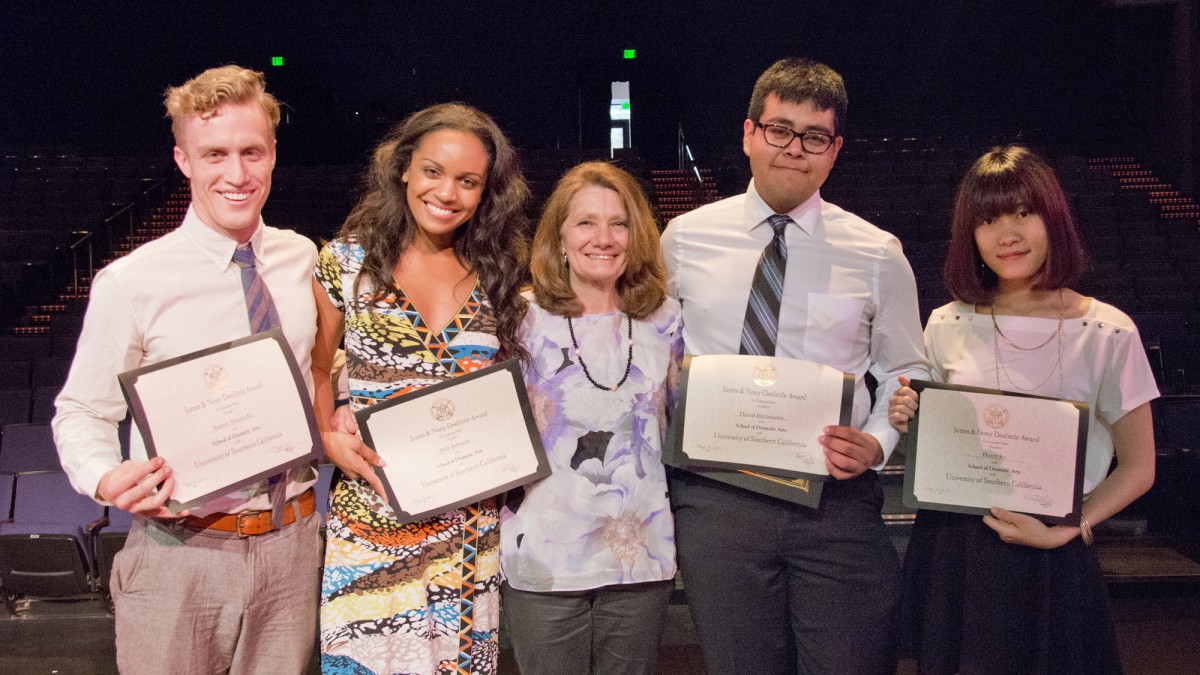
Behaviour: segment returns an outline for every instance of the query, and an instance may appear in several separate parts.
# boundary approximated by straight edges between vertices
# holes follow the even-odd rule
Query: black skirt
[[[904,582],[901,609],[902,654],[918,660],[922,674],[938,675],[1103,674],[1122,672],[1119,653],[1107,594],[1095,551],[1076,538],[1062,547],[1048,551],[1006,543],[977,516],[924,510],[919,511],[903,566]]]

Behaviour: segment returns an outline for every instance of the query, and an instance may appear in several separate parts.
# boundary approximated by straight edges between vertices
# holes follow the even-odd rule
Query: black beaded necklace
[[[619,382],[611,387],[602,385],[596,382],[592,377],[583,359],[574,331],[571,317],[567,317],[567,321],[575,356],[576,356],[587,380],[594,386],[599,389],[607,391],[616,391],[628,378],[631,368],[633,347],[632,332],[632,319],[626,314],[627,324],[627,335],[629,343],[627,358],[624,374]]]

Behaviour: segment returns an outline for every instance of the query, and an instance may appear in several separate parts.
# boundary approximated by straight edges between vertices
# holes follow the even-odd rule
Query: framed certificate
[[[1089,415],[1087,403],[994,390],[914,380],[911,386],[919,395],[918,412],[910,422],[906,441],[905,504],[910,507],[984,515],[992,506],[1025,513],[1054,524],[1078,524],[1082,503],[1082,490]]]
[[[150,457],[163,456],[172,469],[176,485],[166,507],[175,512],[199,506],[205,502],[320,457],[323,452],[308,390],[290,347],[280,329],[275,329],[119,374],[120,385]]]
[[[412,522],[469,504],[550,475],[551,470],[537,430],[519,366],[514,359],[407,394],[358,411],[357,416],[363,440],[385,460],[387,467],[376,467],[398,520]]]
[[[775,477],[823,480],[828,476],[823,449],[817,440],[827,425],[849,424],[852,410],[855,377],[822,364],[789,358],[741,355],[685,356],[680,384],[680,395],[663,461],[683,469],[712,468],[768,474]]]

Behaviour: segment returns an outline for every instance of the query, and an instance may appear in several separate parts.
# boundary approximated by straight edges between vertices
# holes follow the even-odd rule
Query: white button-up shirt
[[[231,261],[237,242],[205,226],[190,207],[180,227],[104,267],[95,277],[83,327],[67,382],[56,400],[57,413],[52,423],[62,465],[77,491],[94,497],[101,477],[122,462],[116,426],[126,415],[127,407],[118,382],[117,374],[251,335],[239,267]],[[256,257],[256,267],[272,295],[286,336],[312,397],[311,354],[315,339],[316,313],[311,281],[317,250],[309,239],[290,231],[267,227],[261,223],[250,240]],[[271,508],[264,482],[216,499],[193,511],[193,515]],[[147,460],[147,454],[136,425],[131,436],[130,459]],[[307,489],[316,478],[292,471],[307,480],[292,480],[287,489],[289,499]]]
[[[784,230],[788,253],[780,313],[776,356],[815,361],[856,375],[852,425],[875,437],[881,444],[885,464],[900,436],[887,422],[888,397],[898,387],[898,377],[928,378],[914,276],[896,237],[821,199],[819,192],[787,214],[794,220]],[[774,212],[758,195],[752,182],[747,192],[691,211],[672,220],[662,238],[670,294],[683,304],[685,348],[689,354],[737,354],[750,290],[760,256],[774,234],[767,220]],[[863,376],[869,371],[879,382],[873,409]]]

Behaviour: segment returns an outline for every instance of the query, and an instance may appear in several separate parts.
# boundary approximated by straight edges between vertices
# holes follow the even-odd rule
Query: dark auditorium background
[[[1,0],[0,7],[0,444],[0,672],[115,673],[107,571],[128,522],[85,498],[74,500],[45,487],[38,509],[61,515],[62,538],[8,534],[34,484],[64,484],[47,424],[75,347],[93,269],[178,225],[190,196],[171,159],[171,130],[162,106],[163,91],[213,66],[232,63],[261,70],[284,107],[272,193],[264,212],[267,222],[319,239],[334,234],[354,201],[364,163],[387,128],[411,112],[435,102],[464,101],[490,113],[518,147],[535,196],[534,217],[562,171],[585,159],[609,158],[611,83],[629,82],[631,146],[613,158],[643,181],[661,219],[746,188],[750,170],[741,149],[741,129],[754,79],[783,56],[811,56],[843,73],[851,97],[846,142],[822,195],[899,236],[918,279],[922,316],[948,300],[940,278],[956,181],[976,157],[996,143],[1027,143],[1050,159],[1068,192],[1092,261],[1079,290],[1121,307],[1135,319],[1164,397],[1154,403],[1157,454],[1155,487],[1096,532],[1127,673],[1194,673],[1200,654],[1200,305],[1200,152],[1200,11],[1197,0],[764,0],[750,2],[479,0],[445,1]],[[663,674],[704,673],[681,589],[674,596],[661,658]],[[906,547],[914,512],[902,504],[903,457],[884,468],[884,519],[899,551]],[[502,645],[502,673],[517,673],[506,645]]]
[[[1180,152],[1182,138],[1175,119],[1182,88],[1195,97],[1195,79],[1179,82],[1173,34],[1182,29],[1174,25],[1175,3],[1134,0],[833,1],[825,2],[461,2],[420,5],[409,2],[203,2],[134,0],[120,3],[12,0],[0,6],[2,145],[161,150],[168,136],[157,106],[163,89],[215,64],[232,62],[266,71],[270,88],[289,106],[290,125],[281,133],[281,161],[341,160],[368,147],[383,125],[429,103],[460,99],[492,113],[520,148],[605,147],[608,82],[631,81],[635,147],[655,164],[672,160],[677,125],[682,124],[700,157],[714,157],[738,136],[753,78],[779,56],[799,54],[824,60],[846,76],[851,101],[849,133],[1035,132],[1059,142],[1149,152],[1171,177],[1195,173]],[[270,56],[285,56],[285,66],[272,69]],[[623,60],[623,49],[636,49],[636,60]]]

